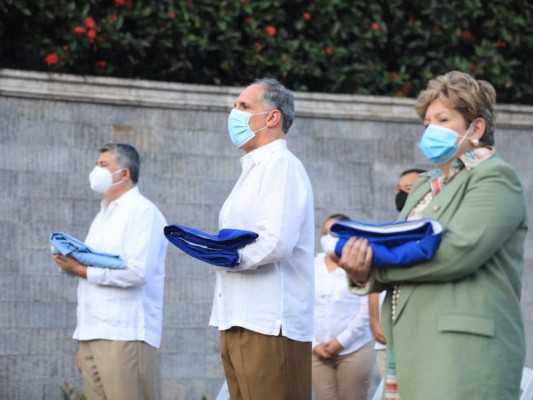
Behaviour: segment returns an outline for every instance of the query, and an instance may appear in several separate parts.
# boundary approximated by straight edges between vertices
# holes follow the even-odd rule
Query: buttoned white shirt
[[[92,223],[85,243],[96,251],[120,254],[125,260],[127,268],[122,270],[114,270],[89,266],[87,270],[87,279],[80,279],[78,286],[77,326],[73,338],[81,340],[103,339],[121,341],[143,341],[159,349],[161,338],[164,283],[164,269],[167,241],[164,237],[163,229],[166,224],[164,217],[153,203],[140,194],[138,188],[134,187],[112,202],[106,208],[102,207]]]
[[[314,239],[314,205],[311,185],[303,165],[287,148],[286,141],[280,138],[241,157],[242,173],[221,210],[219,220],[220,227],[255,231],[259,236],[257,240],[240,251],[240,265],[234,268],[218,268],[213,307],[209,324],[223,330],[238,326],[266,335],[281,335],[294,340],[308,342],[312,340],[314,290],[313,267]]]
[[[353,353],[372,340],[369,323],[368,296],[357,296],[350,292],[346,283],[347,279],[345,271],[339,267],[329,273],[325,261],[325,253],[319,253],[315,258],[315,280],[316,284],[313,347],[337,338],[343,348],[340,355]]]

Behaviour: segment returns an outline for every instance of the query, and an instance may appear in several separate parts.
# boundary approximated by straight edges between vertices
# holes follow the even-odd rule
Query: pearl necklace
[[[396,316],[397,308],[398,304],[400,295],[400,285],[395,285],[393,289],[392,300],[392,320],[395,321],[397,314]]]

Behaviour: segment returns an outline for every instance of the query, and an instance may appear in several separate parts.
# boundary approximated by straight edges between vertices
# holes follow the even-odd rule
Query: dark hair
[[[257,79],[251,84],[259,84],[264,86],[265,90],[262,96],[262,100],[265,106],[272,109],[276,109],[280,111],[282,115],[282,130],[286,135],[294,120],[295,111],[294,102],[294,97],[293,93],[277,80],[269,78],[260,78],[262,79]]]
[[[327,219],[326,217],[326,221],[332,219],[339,220],[337,221],[345,220],[349,220],[351,219],[347,216],[343,214],[338,213],[336,214],[330,215]]]
[[[412,168],[410,169],[404,170],[404,171],[400,173],[400,177],[402,177],[408,174],[414,173],[418,173],[418,174],[426,172],[426,170],[418,168]]]
[[[132,183],[137,184],[140,171],[140,157],[136,149],[132,146],[128,144],[116,143],[110,143],[106,144],[100,148],[100,153],[109,152],[113,153],[117,164],[121,168],[129,168]]]

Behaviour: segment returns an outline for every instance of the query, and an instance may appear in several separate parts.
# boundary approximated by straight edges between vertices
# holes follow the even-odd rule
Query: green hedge
[[[446,2],[422,0],[345,1],[337,0],[89,0],[2,0],[0,4],[0,67],[193,83],[238,86],[260,76],[276,77],[295,90],[414,97],[430,78],[453,69],[461,70],[495,84],[499,102],[533,104],[533,2],[524,0],[451,0]]]

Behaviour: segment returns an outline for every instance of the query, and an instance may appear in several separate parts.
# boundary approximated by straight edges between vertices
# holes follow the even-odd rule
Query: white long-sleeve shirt
[[[372,340],[369,323],[368,296],[357,296],[350,292],[346,283],[347,281],[345,270],[338,268],[329,273],[325,261],[325,253],[319,253],[315,258],[315,311],[314,324],[313,347],[336,338],[343,347],[340,355],[353,353]]]
[[[238,326],[266,335],[281,335],[297,341],[312,341],[314,289],[313,261],[314,245],[314,205],[311,185],[303,165],[287,148],[285,140],[279,139],[251,152],[241,158],[242,171],[241,175],[221,210],[219,221],[220,228],[245,229],[260,234],[255,242],[243,248],[240,253],[240,265],[232,269],[222,268],[217,269],[216,286],[210,324],[224,330]]]
[[[161,338],[164,283],[164,267],[167,242],[162,231],[167,222],[156,206],[139,193],[138,187],[134,187],[109,204],[107,208],[102,207],[92,223],[85,241],[87,245],[100,252],[107,252],[121,255],[125,259],[127,268],[122,270],[114,270],[89,266],[87,270],[87,279],[80,279],[78,286],[77,326],[73,338],[81,340],[104,339],[122,341],[144,341],[159,349]]]

